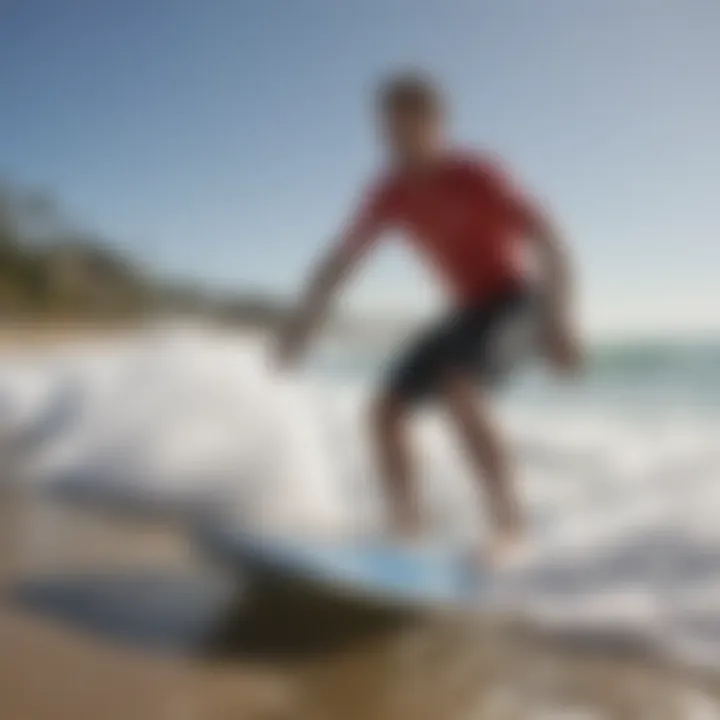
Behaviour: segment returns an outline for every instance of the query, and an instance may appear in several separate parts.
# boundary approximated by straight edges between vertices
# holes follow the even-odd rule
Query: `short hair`
[[[422,114],[438,114],[444,109],[444,101],[442,93],[436,82],[426,74],[418,72],[409,72],[392,76],[381,83],[377,92],[379,106],[384,110],[391,111],[404,111]]]

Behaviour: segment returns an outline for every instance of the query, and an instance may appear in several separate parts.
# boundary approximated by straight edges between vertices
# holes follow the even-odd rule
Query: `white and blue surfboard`
[[[312,585],[317,591],[341,595],[359,602],[412,607],[432,606],[458,609],[472,607],[488,578],[485,573],[469,560],[468,554],[456,548],[424,547],[407,547],[384,541],[360,540],[339,542],[296,537],[259,535],[241,531],[233,527],[216,526],[200,532],[200,545],[204,552],[245,572],[251,580],[254,574],[272,578],[277,581],[297,582]]]

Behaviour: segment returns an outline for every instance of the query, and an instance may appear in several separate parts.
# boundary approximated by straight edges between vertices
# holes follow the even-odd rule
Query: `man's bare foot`
[[[522,559],[524,552],[527,548],[526,538],[521,527],[514,527],[496,531],[490,539],[488,544],[483,551],[483,558],[486,563],[489,562],[490,566],[496,569],[502,569],[511,565],[515,562]]]
[[[404,544],[413,545],[422,537],[424,529],[422,519],[419,513],[409,511],[395,516],[392,521],[391,532],[394,539]]]

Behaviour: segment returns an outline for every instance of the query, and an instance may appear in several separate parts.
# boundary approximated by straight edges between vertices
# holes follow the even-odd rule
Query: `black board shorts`
[[[529,286],[517,286],[497,294],[478,304],[454,310],[424,331],[404,349],[390,368],[384,383],[385,394],[406,404],[429,399],[437,392],[444,377],[453,372],[459,372],[471,376],[478,385],[495,387],[508,377],[510,371],[535,350],[540,323],[538,310],[539,304],[536,294]]]

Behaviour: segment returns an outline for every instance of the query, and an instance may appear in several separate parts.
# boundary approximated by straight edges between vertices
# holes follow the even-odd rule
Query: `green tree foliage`
[[[39,193],[22,191],[8,184],[0,184],[0,319],[31,316],[73,318],[107,316],[127,317],[150,311],[200,314],[233,324],[267,325],[276,323],[284,313],[279,303],[259,294],[233,294],[212,292],[196,282],[168,282],[151,274],[115,250],[102,239],[74,229],[51,199]]]
[[[94,314],[106,312],[126,313],[141,308],[145,297],[144,280],[132,265],[100,240],[69,229],[67,223],[50,200],[36,193],[23,192],[6,184],[0,184],[0,315],[29,314]]]

